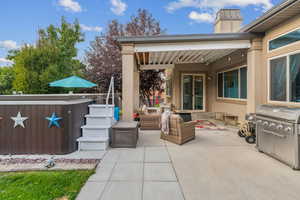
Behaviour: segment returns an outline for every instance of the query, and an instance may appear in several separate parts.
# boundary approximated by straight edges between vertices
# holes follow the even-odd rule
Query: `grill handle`
[[[274,132],[273,131],[263,130],[264,133],[271,134],[278,137],[282,138],[286,138],[286,135],[282,135]]]

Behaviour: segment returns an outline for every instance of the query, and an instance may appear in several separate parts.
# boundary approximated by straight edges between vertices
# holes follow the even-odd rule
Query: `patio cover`
[[[251,39],[258,36],[253,34],[245,33],[224,33],[222,34],[204,34],[182,35],[164,35],[158,36],[136,37],[122,37],[117,40],[122,44],[133,43],[134,45],[134,51],[136,60],[139,68],[143,70],[152,69],[164,69],[173,67],[174,64],[191,63],[200,63],[209,64],[225,56],[230,54],[238,49],[247,49],[251,47]]]
[[[260,77],[261,71],[256,67],[261,65],[262,45],[262,34],[238,33],[219,33],[217,34],[204,34],[182,35],[171,35],[132,37],[122,37],[116,38],[122,47],[122,91],[123,119],[127,120],[131,120],[135,110],[139,108],[139,84],[140,86],[139,76],[140,70],[164,69],[173,68],[176,64],[189,63],[200,63],[208,65],[223,57],[227,56],[236,51],[246,49],[247,50],[248,82],[248,91],[247,112],[254,112],[260,92],[259,81],[254,77]]]

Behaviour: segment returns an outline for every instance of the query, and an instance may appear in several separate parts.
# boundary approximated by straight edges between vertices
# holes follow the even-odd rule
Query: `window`
[[[270,66],[270,84],[271,88],[270,93],[270,100],[275,101],[285,101],[286,99],[286,66],[287,64],[286,57],[282,57],[284,58],[280,58],[272,60],[271,59]]]
[[[300,29],[298,29],[294,31],[286,34],[270,41],[269,44],[269,49],[270,51],[276,49],[290,44],[295,42],[300,41]]]
[[[273,101],[290,102],[300,102],[300,53],[295,54],[291,54],[283,57],[270,60],[270,67],[269,72],[270,76],[269,85],[270,90],[269,95],[269,100]]]
[[[290,55],[290,100],[293,102],[300,102],[300,54]]]
[[[242,67],[244,68],[240,68],[240,98],[245,99],[247,98],[247,67]]]
[[[239,87],[238,78],[239,70],[232,70],[234,71],[225,72],[224,75],[224,97],[227,98],[239,98],[239,92],[238,85]]]
[[[223,73],[218,73],[218,97],[223,97]]]
[[[218,73],[218,97],[221,98],[242,99],[246,99],[247,97],[247,67],[240,67],[240,68],[228,71]]]

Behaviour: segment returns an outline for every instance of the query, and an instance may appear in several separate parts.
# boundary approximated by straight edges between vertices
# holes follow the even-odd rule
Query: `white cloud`
[[[110,0],[111,6],[112,4],[111,10],[114,14],[119,15],[123,15],[127,8],[127,4],[123,2],[121,1],[123,0]]]
[[[179,1],[174,1],[169,3],[167,7],[166,6],[167,11],[172,12],[179,9],[187,7],[190,7],[199,8],[200,2],[199,0],[177,0]]]
[[[104,29],[102,27],[98,26],[89,26],[82,24],[80,24],[81,29],[84,31],[96,32],[100,32]]]
[[[199,13],[195,11],[192,11],[191,13],[190,11],[189,18],[192,20],[199,23],[205,22],[208,23],[213,23],[214,21],[214,15],[213,15],[209,13]]]
[[[16,42],[11,40],[3,40],[5,41],[0,41],[0,48],[4,48],[9,50],[11,49],[15,49],[19,48]]]
[[[179,9],[189,7],[203,9],[213,10],[214,12],[220,8],[237,6],[238,7],[245,7],[251,5],[262,7],[265,10],[270,9],[273,5],[271,1],[272,0],[179,0],[169,3],[167,7],[166,6],[167,11],[172,12]]]
[[[14,64],[14,62],[10,60],[4,58],[0,58],[0,66],[3,65],[10,65]]]
[[[73,0],[59,0],[58,3],[60,6],[64,7],[65,10],[75,12],[81,12],[82,10],[82,9],[79,3]]]

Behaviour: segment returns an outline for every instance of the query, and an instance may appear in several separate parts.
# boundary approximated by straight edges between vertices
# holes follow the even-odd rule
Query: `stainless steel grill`
[[[299,162],[299,139],[300,113],[300,109],[296,108],[292,108],[280,106],[261,105],[257,108],[256,117],[256,124],[257,146],[258,150],[267,154],[289,165],[294,169],[300,169]]]

